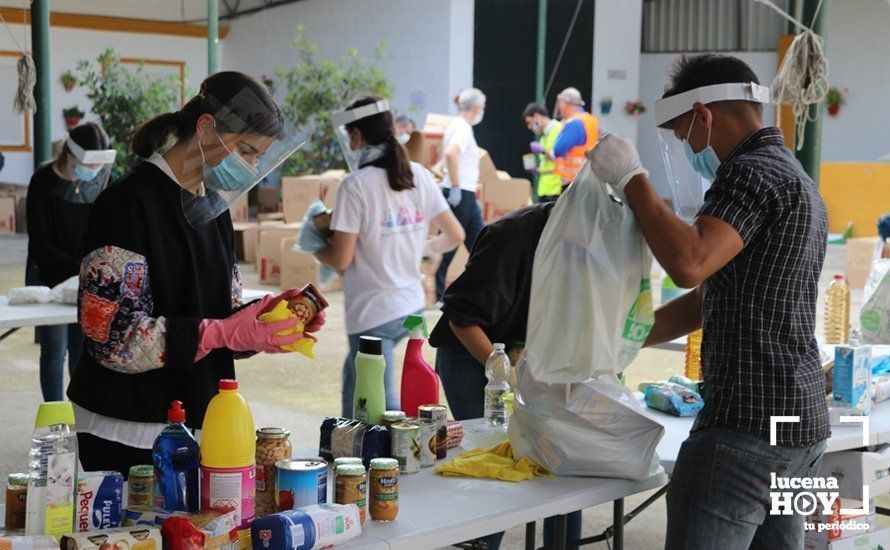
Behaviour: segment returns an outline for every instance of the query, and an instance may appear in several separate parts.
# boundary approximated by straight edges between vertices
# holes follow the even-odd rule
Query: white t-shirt
[[[448,126],[444,134],[443,145],[443,151],[447,150],[452,144],[456,144],[460,151],[458,159],[458,174],[460,187],[464,190],[476,193],[478,187],[479,173],[479,156],[478,147],[472,127],[468,122],[460,117],[456,117]],[[445,175],[443,179],[443,187],[452,188],[451,178],[448,172],[447,160],[445,166]]]
[[[429,221],[448,209],[448,205],[429,171],[418,164],[411,162],[415,188],[399,192],[390,189],[385,169],[374,167],[365,167],[348,175],[339,186],[332,221],[332,230],[358,235],[353,262],[344,274],[344,291],[347,333],[352,336],[421,310],[425,302],[420,267],[424,247],[429,231]]]

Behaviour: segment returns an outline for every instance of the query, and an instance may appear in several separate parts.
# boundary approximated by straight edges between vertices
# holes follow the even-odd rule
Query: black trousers
[[[114,471],[121,472],[126,480],[127,479],[130,467],[137,465],[153,465],[152,451],[148,449],[140,449],[103,439],[87,433],[77,433],[78,449],[81,464],[85,471]]]

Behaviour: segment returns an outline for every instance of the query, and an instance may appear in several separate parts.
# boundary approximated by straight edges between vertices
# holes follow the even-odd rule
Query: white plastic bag
[[[890,344],[890,258],[882,258],[883,243],[878,243],[863,294],[863,303],[860,313],[860,323],[863,342],[869,344]]]
[[[635,358],[654,322],[649,276],[651,258],[643,237],[630,207],[613,198],[585,163],[574,182],[555,206],[538,245],[534,261],[526,346],[530,374],[539,382],[562,383],[580,382],[599,375],[620,373]]]
[[[78,299],[79,277],[75,275],[53,287],[50,293],[51,302],[63,304],[77,304]]]
[[[8,293],[8,305],[41,304],[45,304],[51,302],[51,291],[48,286],[31,286],[19,287],[10,289]]]
[[[508,432],[515,457],[527,457],[557,475],[624,478],[638,480],[655,474],[660,463],[655,450],[664,432],[663,426],[643,414],[643,409],[630,390],[621,385],[614,375],[604,375],[582,383],[566,385],[538,383],[531,379],[523,356],[517,367],[518,387],[514,401],[514,412],[510,418]]]

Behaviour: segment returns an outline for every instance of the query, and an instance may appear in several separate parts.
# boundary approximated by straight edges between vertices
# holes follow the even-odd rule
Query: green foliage
[[[282,107],[285,113],[296,126],[307,133],[308,143],[282,166],[282,175],[294,175],[312,173],[318,174],[330,169],[347,167],[330,121],[330,113],[344,108],[357,94],[371,92],[390,99],[394,89],[378,64],[384,57],[385,39],[375,50],[375,55],[370,61],[361,57],[355,48],[350,48],[345,56],[332,60],[318,58],[318,47],[305,37],[305,29],[299,25],[292,45],[299,51],[299,63],[288,70],[280,68],[277,73],[285,91]]]
[[[137,127],[142,123],[159,114],[177,110],[179,106],[181,85],[180,79],[174,76],[165,79],[152,77],[145,73],[144,64],[139,65],[134,71],[121,66],[120,55],[110,48],[102,52],[94,63],[84,60],[78,62],[79,81],[86,90],[92,112],[96,114],[118,153],[113,170],[113,178],[128,172],[138,161],[130,150],[131,139]]]
[[[827,105],[831,106],[836,105],[840,105],[844,103],[844,95],[839,89],[835,87],[831,87],[828,91],[826,97],[826,101]]]
[[[86,114],[77,107],[78,106],[74,106],[69,108],[63,109],[63,117],[70,117],[83,118]]]

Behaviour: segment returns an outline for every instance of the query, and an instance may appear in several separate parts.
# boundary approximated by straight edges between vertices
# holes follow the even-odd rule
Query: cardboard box
[[[489,181],[484,184],[482,196],[483,200],[483,217],[486,223],[494,222],[510,212],[531,205],[531,185],[528,179],[513,178],[509,180],[501,180]]]
[[[257,193],[259,210],[260,213],[274,212],[278,212],[282,210],[282,188],[276,187],[271,187],[267,188],[259,188]]]
[[[815,548],[827,548],[830,543],[859,536],[879,529],[874,513],[867,516],[851,516],[841,515],[840,510],[844,508],[860,508],[862,505],[861,501],[853,501],[844,498],[840,498],[834,501],[831,512],[827,514],[818,513],[809,515],[805,520],[808,525],[805,535],[805,546]],[[818,510],[821,512],[821,504]]]
[[[235,247],[236,257],[240,262],[247,263],[252,263],[256,261],[257,233],[259,227],[259,223],[240,222],[238,223],[233,223],[233,227],[235,234]]]
[[[862,486],[869,486],[869,498],[875,498],[890,492],[890,446],[886,446],[882,449],[874,452],[849,451],[826,453],[823,458],[823,462],[820,472],[820,477],[835,477],[838,481],[839,493],[842,498],[862,500]]]
[[[439,267],[440,259],[438,258],[423,258],[420,268],[423,277],[422,281],[425,297],[425,305],[427,309],[434,309],[437,302],[435,283],[435,275]]]
[[[104,548],[127,548],[131,550],[162,550],[163,544],[161,533],[157,527],[133,526],[99,531],[88,533],[78,533],[61,537],[60,548],[64,550],[88,550]]]
[[[426,118],[423,128],[419,131],[414,132],[406,146],[410,159],[430,169],[442,157],[442,144],[445,130],[455,117],[448,115],[429,113]]]
[[[259,223],[264,223],[277,221],[283,223],[285,221],[283,212],[269,212],[258,214],[258,219]]]
[[[312,254],[294,250],[297,239],[288,239],[281,240],[281,251],[280,286],[282,290],[301,288],[309,282],[319,288],[318,269],[319,265]]]
[[[316,200],[322,200],[329,208],[333,208],[336,197],[336,192],[342,178],[338,173],[324,175],[312,175],[292,177],[286,177],[282,179],[282,189],[284,218],[286,223],[296,223],[301,222],[311,203]]]
[[[836,346],[835,351],[835,359],[833,371],[833,406],[851,410],[848,414],[869,414],[872,402],[870,381],[871,377],[871,346]]]
[[[890,546],[890,528],[877,528],[876,530],[854,536],[847,537],[827,543],[814,541],[810,538],[806,538],[805,547],[806,550],[884,550]]]
[[[876,249],[880,241],[879,237],[869,237],[865,238],[855,238],[846,240],[846,278],[851,288],[863,289],[867,279]]]
[[[234,223],[247,222],[249,218],[249,210],[248,195],[246,192],[242,197],[237,200],[231,205],[229,209],[233,224]]]
[[[500,180],[497,170],[487,150],[479,148],[479,172],[480,170],[479,181],[483,188],[486,183]]]
[[[281,254],[282,241],[286,239],[297,239],[300,224],[283,224],[281,225],[259,225],[259,242],[257,252],[257,267],[261,284],[280,284]]]
[[[16,221],[16,201],[15,197],[0,197],[0,234],[14,234],[16,230],[15,219]]]
[[[462,243],[457,249],[455,254],[448,268],[446,275],[446,286],[448,285],[460,276],[464,271],[469,257],[469,253],[465,246]]]

